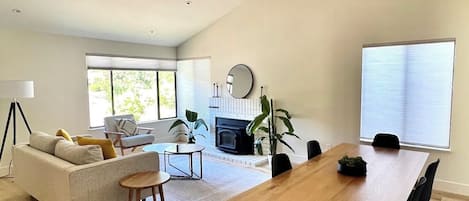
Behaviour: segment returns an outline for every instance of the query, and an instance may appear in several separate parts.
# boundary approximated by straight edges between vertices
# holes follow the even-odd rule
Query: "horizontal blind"
[[[439,42],[403,45],[381,46],[367,47],[363,48],[362,63],[362,94],[361,117],[361,128],[360,132],[361,138],[372,139],[376,133],[392,133],[398,135],[401,141],[405,143],[442,148],[449,148],[450,123],[453,75],[454,41],[448,42]]]
[[[86,55],[86,63],[89,68],[98,68],[121,69],[132,69],[155,70],[165,70],[176,71],[177,67],[176,60],[168,60],[154,59],[140,58],[120,57],[102,56]]]

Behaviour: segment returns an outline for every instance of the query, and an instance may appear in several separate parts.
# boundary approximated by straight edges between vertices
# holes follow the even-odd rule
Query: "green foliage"
[[[160,72],[158,73],[159,87],[160,94],[159,101],[160,107],[171,108],[175,108],[176,98],[175,99],[176,94],[175,93],[175,79],[174,72]]]
[[[269,101],[265,95],[261,97],[262,113],[255,117],[253,121],[250,122],[246,128],[247,134],[251,135],[258,131],[267,132],[270,146],[270,151],[271,155],[275,155],[277,152],[277,146],[278,142],[282,143],[294,152],[294,149],[283,139],[284,135],[288,135],[293,136],[300,139],[294,132],[295,130],[291,122],[291,116],[287,110],[283,109],[274,109],[272,100]],[[255,144],[258,150],[259,149],[257,144],[261,143],[265,138],[260,137],[256,140]],[[288,130],[285,132],[278,132],[281,125]],[[267,127],[263,126],[263,122],[267,119]],[[283,123],[280,125],[276,124],[278,119]]]
[[[258,138],[257,138],[254,143],[255,147],[257,151],[260,155],[263,155],[263,149],[262,144],[263,140],[267,137],[263,136]]]
[[[145,113],[145,109],[155,104],[156,102],[156,96],[146,96],[143,94],[153,90],[156,94],[156,72],[152,71],[140,71],[114,70],[112,72],[113,92],[115,103],[115,114],[133,114],[138,122],[141,116]],[[112,98],[111,83],[110,78],[111,78],[109,70],[90,70],[89,73],[90,77],[89,84],[89,90],[92,92],[104,92],[106,95],[106,99],[109,103],[108,111],[112,114],[112,104],[111,106]]]
[[[345,166],[352,167],[361,168],[366,167],[367,162],[363,160],[362,157],[359,156],[355,157],[350,157],[346,155],[345,154],[338,162],[338,163]]]
[[[209,130],[207,125],[203,119],[197,119],[198,115],[198,113],[193,111],[187,110],[186,109],[185,115],[186,113],[186,118],[187,124],[184,120],[178,119],[176,119],[170,127],[168,131],[169,132],[173,129],[180,125],[184,125],[185,129],[184,132],[174,132],[178,135],[182,135],[183,134],[187,136],[189,141],[189,143],[195,143],[195,136],[198,135],[204,137],[206,137],[204,135],[200,134],[194,134],[194,130],[196,130],[202,126],[205,127],[205,130]]]

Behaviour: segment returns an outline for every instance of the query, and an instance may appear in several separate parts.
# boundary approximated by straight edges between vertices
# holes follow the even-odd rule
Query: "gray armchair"
[[[134,120],[134,116],[131,114],[127,114],[125,115],[120,115],[105,117],[104,120],[105,131],[104,131],[106,138],[110,139],[116,147],[120,147],[122,156],[124,153],[124,149],[132,148],[132,152],[139,146],[151,144],[154,142],[155,138],[151,133],[153,130],[153,128],[138,127],[138,134],[131,136],[126,136],[123,132],[119,132],[117,125],[117,121],[121,119],[130,119]]]

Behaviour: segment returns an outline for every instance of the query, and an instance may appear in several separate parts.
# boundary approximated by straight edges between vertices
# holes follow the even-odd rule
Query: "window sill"
[[[136,124],[141,125],[146,125],[156,123],[161,123],[170,121],[174,121],[176,118],[176,117],[174,118],[170,118],[159,120],[147,121],[143,122],[139,122]],[[100,126],[98,127],[90,127],[89,126],[88,131],[99,131],[104,129],[104,126]]]
[[[400,143],[401,147],[415,149],[428,150],[433,151],[450,152],[451,152],[451,149],[449,148],[441,148],[433,147],[418,145],[408,144],[404,143]],[[360,142],[362,142],[366,144],[371,144],[373,140],[372,139],[368,139],[360,138]]]

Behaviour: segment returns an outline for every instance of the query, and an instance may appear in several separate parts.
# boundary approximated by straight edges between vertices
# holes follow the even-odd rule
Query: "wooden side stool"
[[[134,189],[136,192],[136,201],[141,201],[141,190],[148,188],[152,188],[152,193],[153,201],[156,201],[155,192],[155,187],[158,186],[161,201],[164,201],[163,184],[170,180],[170,176],[168,173],[160,171],[156,172],[157,171],[150,171],[146,172],[141,172],[130,175],[120,180],[119,184],[123,187],[129,189],[129,201],[132,201],[133,191]]]

